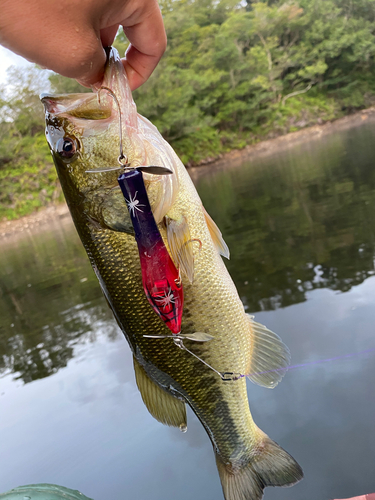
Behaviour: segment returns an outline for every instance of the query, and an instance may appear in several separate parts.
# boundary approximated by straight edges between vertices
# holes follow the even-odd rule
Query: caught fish
[[[133,352],[136,381],[143,400],[150,413],[160,422],[186,430],[186,404],[190,405],[206,430],[212,442],[225,500],[256,500],[262,498],[264,486],[290,486],[302,478],[302,470],[295,460],[255,425],[250,412],[247,396],[245,375],[257,384],[272,388],[280,381],[289,363],[289,352],[278,336],[246,314],[236,289],[222,260],[222,256],[229,257],[229,252],[219,230],[206,211],[185,168],[173,150],[149,121],[137,113],[123,66],[115,50],[111,49],[106,68],[102,91],[97,94],[45,95],[41,97],[46,111],[46,135],[73,220],[108,303]],[[184,293],[180,339],[171,338],[171,331],[150,304],[143,287],[140,257],[128,205],[136,213],[143,208],[135,193],[126,201],[118,183],[119,169],[118,161],[120,141],[129,166],[141,170],[142,166],[160,166],[174,173],[160,176],[144,169],[142,175],[148,198],[157,227],[176,268],[180,270]],[[174,299],[165,292],[159,304],[169,307]],[[117,105],[111,94],[116,95]]]

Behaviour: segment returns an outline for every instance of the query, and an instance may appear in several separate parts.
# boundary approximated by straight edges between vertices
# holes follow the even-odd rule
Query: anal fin
[[[210,216],[203,206],[202,207],[206,222],[212,239],[219,253],[223,256],[228,259],[230,258],[230,252],[228,247],[224,240],[221,232],[216,224]]]
[[[153,417],[160,422],[167,425],[184,428],[186,425],[187,420],[186,413],[186,406],[184,402],[176,398],[162,389],[154,382],[149,378],[144,369],[133,356],[136,381],[139,390],[143,401],[148,410]]]
[[[259,385],[269,388],[273,388],[278,384],[285,374],[290,363],[290,352],[288,348],[282,341],[279,336],[262,325],[254,321],[252,317],[248,314],[251,343],[251,357],[249,373],[246,374],[251,381]]]

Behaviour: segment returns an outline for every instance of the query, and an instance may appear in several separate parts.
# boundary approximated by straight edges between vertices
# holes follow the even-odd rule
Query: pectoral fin
[[[108,186],[86,193],[83,206],[84,212],[93,226],[97,229],[111,229],[115,231],[128,233],[133,235],[134,231],[127,206],[119,186]]]
[[[230,254],[229,249],[222,236],[221,232],[216,224],[207,212],[203,206],[202,207],[206,222],[212,239],[217,249],[220,254],[228,259],[230,258]]]
[[[115,188],[109,193],[107,195],[103,201],[101,208],[102,217],[104,222],[107,227],[115,231],[128,233],[129,234],[134,234],[134,230],[126,203],[120,189]]]
[[[186,218],[182,216],[180,220],[172,219],[166,216],[165,220],[167,228],[167,238],[172,257],[175,262],[188,279],[190,283],[193,283],[194,275],[194,260],[193,245],[194,241],[191,239],[189,227]]]
[[[269,330],[264,326],[254,321],[252,317],[248,315],[251,343],[251,356],[249,373],[246,374],[251,381],[259,385],[269,388],[274,388],[280,381],[286,372],[290,362],[290,352],[288,348],[276,334]]]
[[[137,385],[142,397],[143,402],[152,416],[161,423],[171,426],[180,427],[186,427],[186,407],[184,402],[176,398],[162,389],[154,382],[150,379],[143,368],[133,356],[136,381]]]

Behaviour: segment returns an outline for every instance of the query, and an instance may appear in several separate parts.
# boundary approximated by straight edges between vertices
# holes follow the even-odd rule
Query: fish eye
[[[59,139],[56,145],[56,151],[62,158],[69,159],[73,157],[76,153],[78,149],[77,143],[73,138],[69,137],[64,137]]]

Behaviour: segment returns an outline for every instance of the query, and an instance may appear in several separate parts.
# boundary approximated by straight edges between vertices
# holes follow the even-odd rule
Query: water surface
[[[276,389],[268,390],[248,383],[250,405],[256,423],[300,462],[306,478],[292,489],[266,488],[265,500],[310,500],[340,498],[375,492],[375,400],[372,393],[375,379],[375,234],[375,127],[370,123],[236,167],[203,171],[196,183],[205,206],[220,227],[232,253],[227,265],[247,311],[279,334],[291,349],[293,366]],[[48,231],[37,231],[1,242],[0,265],[0,492],[22,484],[44,482],[62,484],[97,500],[215,500],[223,498],[210,441],[192,412],[188,413],[188,432],[184,434],[155,422],[144,407],[135,384],[131,353],[105,302],[72,223],[68,218],[52,223]]]

